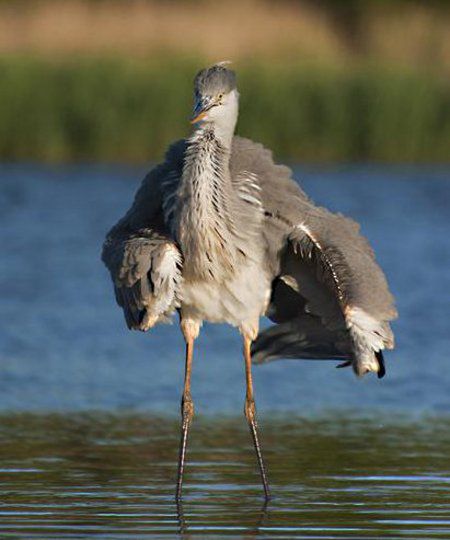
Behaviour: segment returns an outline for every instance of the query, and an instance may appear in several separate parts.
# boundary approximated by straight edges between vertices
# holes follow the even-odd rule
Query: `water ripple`
[[[264,423],[264,440],[276,442],[274,451],[268,451],[267,456],[274,499],[263,505],[260,486],[247,430],[242,426],[233,429],[233,442],[230,448],[230,426],[240,425],[225,418],[222,422],[199,420],[190,446],[184,503],[177,506],[173,499],[178,423],[145,416],[81,415],[0,417],[1,456],[2,460],[0,491],[0,536],[7,538],[123,538],[185,538],[200,537],[337,539],[342,538],[416,538],[441,539],[450,537],[450,458],[447,452],[450,421],[429,422],[421,428],[416,422],[379,427],[376,421],[354,422],[354,430],[333,418],[311,421],[306,430],[303,419],[284,421],[281,417]],[[405,446],[416,450],[405,455]],[[342,461],[342,456],[352,456],[352,460]]]

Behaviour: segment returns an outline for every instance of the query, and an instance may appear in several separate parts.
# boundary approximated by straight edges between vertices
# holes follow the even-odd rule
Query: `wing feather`
[[[377,263],[372,249],[367,241],[360,233],[358,224],[350,219],[316,206],[295,183],[289,169],[275,164],[269,151],[249,140],[235,137],[231,168],[237,176],[240,170],[250,171],[257,176],[261,191],[260,198],[264,210],[265,220],[264,234],[268,248],[268,265],[273,268],[277,277],[274,283],[268,316],[284,327],[263,332],[254,345],[255,361],[259,362],[278,357],[323,357],[327,350],[332,358],[348,358],[358,375],[373,371],[384,374],[381,350],[394,348],[394,338],[389,322],[398,315],[383,272]],[[295,294],[288,299],[281,282]],[[333,335],[333,346],[330,340]]]
[[[255,345],[256,360],[263,361],[266,348],[268,357],[275,357],[282,349],[285,355],[303,358],[316,354],[316,358],[323,358],[325,353],[334,358],[349,358],[355,372],[360,376],[371,370],[384,375],[381,349],[394,347],[394,339],[389,323],[396,315],[393,299],[382,271],[376,262],[373,251],[359,232],[358,224],[349,219],[310,205],[308,212],[299,213],[299,223],[293,227],[287,235],[284,247],[280,255],[280,279],[294,291],[298,298],[290,298],[289,303],[296,302],[300,311],[290,317],[284,331],[273,337],[282,341],[279,347],[266,345],[268,334],[262,334]],[[286,311],[286,295],[282,296],[274,289],[271,310],[279,314]],[[320,334],[318,325],[323,327]],[[333,335],[333,348],[330,340]],[[290,342],[291,347],[285,345]]]
[[[117,303],[122,307],[128,327],[132,329],[147,330],[156,323],[166,321],[179,305],[182,276],[181,270],[182,264],[181,254],[164,222],[164,213],[162,189],[167,179],[173,184],[182,166],[182,154],[184,150],[184,141],[179,141],[170,148],[166,156],[166,161],[153,169],[145,178],[136,194],[133,204],[126,214],[108,233],[102,250],[102,259],[109,270],[114,286]]]

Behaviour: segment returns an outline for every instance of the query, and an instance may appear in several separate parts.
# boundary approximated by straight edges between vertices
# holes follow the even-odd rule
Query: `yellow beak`
[[[201,111],[201,112],[189,121],[191,122],[189,123],[194,124],[202,120],[206,115],[207,111]]]

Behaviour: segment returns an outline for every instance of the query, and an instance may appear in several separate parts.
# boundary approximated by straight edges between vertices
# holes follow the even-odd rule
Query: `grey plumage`
[[[234,135],[238,112],[238,97],[235,75],[222,64],[200,71],[194,81],[194,131],[188,139],[179,141],[170,147],[163,162],[152,170],[144,180],[129,211],[109,232],[103,247],[102,257],[112,276],[117,302],[122,306],[129,329],[147,330],[159,322],[165,322],[177,309],[186,345],[185,381],[182,402],[182,430],[178,468],[177,499],[181,496],[188,433],[194,410],[190,387],[193,347],[203,321],[226,322],[239,328],[243,337],[247,387],[245,409],[258,460],[265,496],[269,499],[269,488],[258,436],[250,362],[262,363],[277,358],[334,359],[342,361],[338,367],[350,365],[359,376],[372,371],[383,377],[385,370],[382,349],[394,347],[394,338],[388,322],[397,315],[384,275],[375,260],[373,252],[354,221],[314,205],[292,178],[290,169],[274,163],[271,152],[261,145]],[[259,335],[259,318],[265,314],[276,324]]]
[[[280,323],[283,329],[273,329],[260,334],[253,347],[254,361],[258,363],[276,358],[350,358],[356,372],[362,375],[372,364],[371,357],[366,363],[364,356],[386,347],[393,348],[393,338],[388,322],[397,315],[385,279],[366,240],[359,233],[359,226],[349,219],[315,206],[295,183],[288,168],[274,163],[270,152],[261,145],[235,135],[231,148],[227,190],[222,186],[212,186],[210,203],[217,211],[193,218],[189,202],[193,194],[182,181],[185,161],[192,152],[187,141],[179,141],[170,147],[163,163],[155,168],[145,179],[130,210],[108,234],[103,251],[103,259],[110,271],[115,285],[118,303],[123,307],[129,328],[145,330],[154,324],[149,324],[149,313],[153,323],[164,321],[181,303],[184,269],[190,275],[198,275],[207,280],[216,273],[218,279],[225,280],[225,275],[254,254],[256,248],[264,251],[264,270],[269,274],[272,285],[267,315],[277,322],[284,312],[292,316]],[[186,233],[187,256],[181,252],[176,235],[176,219],[184,220],[182,236]],[[276,285],[281,279],[290,290],[290,296],[282,295]],[[162,262],[166,263],[163,288],[155,277],[163,268]],[[201,233],[185,222],[192,219],[206,228]],[[218,239],[208,234],[211,227],[217,227]],[[202,233],[210,244],[204,249]],[[237,195],[232,199],[228,189]]]
[[[236,88],[236,77],[234,71],[225,68],[226,61],[223,63],[217,64],[202,70],[195,76],[194,83],[195,91],[202,95],[208,94],[213,95],[217,93],[228,93]]]

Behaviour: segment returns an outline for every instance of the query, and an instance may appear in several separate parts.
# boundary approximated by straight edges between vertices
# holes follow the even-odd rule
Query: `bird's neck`
[[[235,130],[237,118],[232,115],[229,117],[220,120],[220,122],[208,123],[199,123],[196,127],[190,139],[191,140],[204,137],[205,136],[213,136],[220,144],[224,148],[230,149]]]
[[[176,224],[176,235],[188,264],[184,267],[187,272],[191,266],[192,274],[201,278],[213,275],[219,267],[233,266],[233,236],[234,232],[233,215],[233,201],[234,195],[229,167],[232,135],[227,142],[211,126],[196,130],[187,143],[182,176],[178,194],[178,208]]]
[[[181,183],[184,194],[188,196],[194,195],[195,201],[191,202],[204,212],[225,210],[224,205],[228,204],[227,200],[232,194],[232,189],[229,165],[231,150],[232,133],[228,140],[223,138],[214,127],[206,126],[195,130],[193,134],[187,141]]]

